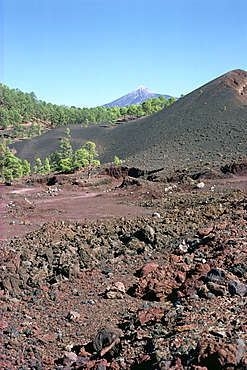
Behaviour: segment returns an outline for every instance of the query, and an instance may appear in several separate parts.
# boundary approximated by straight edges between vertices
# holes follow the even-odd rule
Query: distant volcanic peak
[[[158,95],[151,90],[144,86],[141,86],[139,87],[135,90],[133,91],[138,93],[142,96],[149,96],[149,95],[151,96],[156,95],[154,96]]]
[[[222,76],[222,85],[225,87],[235,91],[240,98],[247,101],[247,72],[243,70],[239,69],[237,69],[229,72]]]
[[[116,106],[123,107],[134,104],[135,105],[139,105],[141,104],[148,99],[158,97],[162,95],[167,99],[171,97],[170,95],[165,95],[156,93],[152,91],[143,85],[138,87],[138,88],[127,94],[118,99],[111,102],[107,104],[102,105],[104,106],[108,106],[112,107],[116,105]]]
[[[135,90],[133,91],[146,91],[150,93],[155,94],[153,91],[144,86],[140,86]]]
[[[135,90],[140,90],[147,89],[145,86],[142,85],[140,86]],[[149,91],[150,91],[150,90],[149,89]]]

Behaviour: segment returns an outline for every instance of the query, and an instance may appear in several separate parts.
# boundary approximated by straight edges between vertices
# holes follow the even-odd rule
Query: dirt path
[[[45,223],[51,221],[61,221],[66,220],[82,222],[99,219],[108,219],[124,217],[129,218],[140,216],[150,216],[152,210],[130,204],[129,201],[136,198],[138,192],[131,192],[121,189],[113,187],[99,191],[77,190],[77,191],[61,189],[60,191],[53,191],[49,192],[49,188],[25,188],[25,189],[10,187],[1,187],[1,193],[2,197],[0,215],[2,219],[0,231],[0,240],[6,239],[11,237],[24,235],[29,232],[39,228]]]
[[[132,187],[124,189],[119,188],[121,181],[119,180],[106,185],[92,189],[75,187],[58,187],[38,186],[34,187],[10,186],[0,185],[1,202],[0,213],[1,220],[0,235],[0,240],[11,238],[17,236],[21,236],[39,228],[45,223],[52,221],[63,221],[68,220],[83,223],[94,220],[118,218],[124,217],[129,219],[140,216],[148,217],[157,210],[152,208],[147,208],[132,204],[138,200],[141,194],[148,190],[136,187]],[[225,189],[236,189],[247,190],[247,176],[227,178],[221,179],[206,180],[204,188],[200,191],[215,191]]]

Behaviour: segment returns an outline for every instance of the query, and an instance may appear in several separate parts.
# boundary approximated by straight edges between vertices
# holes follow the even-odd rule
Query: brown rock
[[[141,268],[140,272],[140,276],[142,277],[147,275],[152,272],[156,270],[159,266],[156,262],[151,262],[146,264]]]
[[[206,228],[202,228],[197,230],[197,232],[198,236],[202,238],[208,235],[213,231],[213,227],[208,227]]]
[[[231,295],[245,296],[247,293],[247,284],[245,284],[241,282],[236,280],[232,280],[228,285],[229,293],[230,291]]]
[[[140,354],[138,358],[136,359],[136,363],[139,365],[144,362],[149,360],[150,358],[150,356],[146,354],[147,355],[143,354]]]
[[[186,281],[182,284],[181,289],[180,287],[181,292],[187,296],[197,293],[198,288],[203,285],[203,281],[199,279],[210,271],[210,267],[208,264],[198,263],[195,267],[195,269],[190,271],[190,277],[186,279]]]
[[[176,332],[179,332],[190,331],[194,330],[195,326],[194,324],[187,324],[189,325],[176,326]]]
[[[110,299],[122,299],[124,297],[125,291],[125,287],[123,283],[121,282],[115,282],[112,286],[108,286],[105,293],[106,297]]]
[[[8,328],[8,322],[0,318],[0,327],[1,331],[3,331]]]
[[[189,271],[189,267],[184,263],[171,264],[167,263],[167,264],[152,271],[146,275],[142,277],[136,287],[134,295],[137,297],[141,297],[146,299],[155,300],[160,300],[168,296],[174,289],[178,289],[181,285],[186,279],[186,272]]]
[[[237,346],[232,344],[227,344],[223,342],[218,343],[211,340],[206,341],[200,341],[197,348],[198,352],[198,363],[202,365],[209,365],[213,368],[214,365],[217,368],[222,368],[226,365],[230,365],[234,366],[237,362],[236,360]]]
[[[227,293],[225,287],[221,285],[211,282],[208,282],[207,286],[210,291],[211,292],[217,296],[223,296]]]
[[[161,321],[164,316],[164,309],[163,307],[155,306],[154,307],[150,307],[150,308],[138,311],[138,319],[139,321],[141,326],[148,324],[149,324],[152,322],[161,322]]]
[[[57,338],[57,334],[53,333],[47,333],[47,334],[40,336],[38,336],[38,338],[41,342],[45,343],[54,342]]]

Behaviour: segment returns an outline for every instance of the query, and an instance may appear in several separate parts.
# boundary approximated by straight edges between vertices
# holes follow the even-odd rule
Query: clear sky
[[[179,97],[182,94],[186,94],[215,78],[233,69],[247,69],[247,0],[0,0],[0,82],[12,88],[16,88],[29,93],[33,91],[40,100],[60,105],[83,107],[95,107],[112,101],[143,85],[155,92]]]

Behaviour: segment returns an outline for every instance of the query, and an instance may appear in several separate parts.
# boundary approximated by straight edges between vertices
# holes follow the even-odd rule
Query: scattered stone
[[[63,365],[70,366],[77,362],[77,357],[76,353],[72,352],[65,352],[63,360]]]
[[[222,269],[218,268],[213,268],[207,273],[206,278],[210,281],[217,284],[224,283],[226,279],[226,271]]]
[[[196,350],[198,353],[198,363],[201,365],[206,365],[206,367],[210,366],[210,368],[221,369],[225,367],[226,365],[235,367],[237,363],[236,355],[237,353],[237,345],[224,343],[225,342],[215,342],[211,340],[205,341],[199,341],[198,346]]]
[[[139,310],[138,313],[138,319],[140,323],[141,326],[149,324],[155,322],[161,322],[163,317],[164,317],[164,307],[160,306],[155,306],[143,310]]]
[[[211,293],[212,292],[214,295],[219,296],[223,296],[227,294],[227,292],[224,286],[214,283],[211,281],[210,280],[207,284],[207,286]]]
[[[155,234],[155,230],[149,225],[145,225],[145,226],[136,232],[135,231],[134,237],[144,242],[151,243],[154,241]]]
[[[187,244],[183,239],[182,243],[179,244],[178,249],[180,252],[184,253],[188,252],[188,246]]]
[[[121,282],[116,282],[111,286],[109,286],[106,288],[105,295],[108,299],[120,299],[124,298],[125,292],[125,287],[123,283]]]
[[[201,228],[197,230],[197,232],[198,236],[202,238],[208,235],[213,231],[213,227],[208,227],[206,228]]]
[[[247,357],[245,346],[247,338],[246,309],[246,223],[246,195],[240,191],[218,192],[218,188],[212,193],[202,191],[185,194],[186,184],[179,183],[177,193],[142,192],[143,205],[162,211],[162,219],[150,219],[151,212],[147,209],[146,218],[89,221],[79,222],[49,222],[40,229],[21,238],[3,241],[1,248],[1,276],[0,299],[4,317],[0,323],[3,346],[0,356],[2,367],[8,369],[51,369],[64,367],[68,370],[91,369],[128,370],[132,369],[195,370],[229,370],[246,369]],[[98,327],[107,322],[122,328],[124,334],[119,344],[121,334],[110,333],[104,325],[92,344],[91,340]],[[123,299],[112,301],[101,296],[104,291],[122,295]],[[29,219],[29,213],[12,217],[17,221]],[[142,240],[133,235],[139,230]],[[214,226],[208,228],[209,222],[213,219]],[[125,197],[127,192],[123,188],[121,197]],[[12,211],[14,207],[8,207],[5,211]],[[37,208],[42,205],[39,201]]]
[[[161,216],[159,215],[161,214],[156,212],[152,214],[152,217],[160,218]]]
[[[80,314],[78,312],[74,311],[69,311],[67,315],[67,318],[71,321],[75,321],[80,318]]]
[[[50,333],[43,335],[39,335],[38,338],[41,342],[45,343],[54,342],[57,338],[57,334],[55,333],[51,333],[49,334]]]
[[[105,325],[107,326],[102,327],[97,333],[93,341],[93,345],[95,350],[100,353],[101,357],[102,356],[112,348],[114,347],[114,345],[120,341],[119,337],[123,334],[121,330],[117,329],[110,325]]]
[[[199,183],[195,186],[199,189],[204,188],[205,184],[204,182],[201,182]]]
[[[151,262],[146,264],[141,268],[140,272],[140,276],[143,277],[154,271],[159,267],[158,263],[154,262]]]
[[[237,345],[236,358],[236,363],[239,364],[244,355],[246,351],[245,347],[245,343],[243,339],[239,338],[237,339],[236,340]]]
[[[241,282],[236,280],[231,280],[233,281],[229,282],[228,287],[230,294],[234,296],[235,295],[241,296],[245,296],[247,293],[247,284],[245,284]]]
[[[189,270],[189,266],[185,263],[174,263],[173,264],[167,263],[161,267],[157,267],[155,270],[151,270],[148,274],[142,276],[135,288],[134,296],[139,297],[150,300],[160,300],[165,298],[175,290],[179,288],[186,279],[186,274]]]

